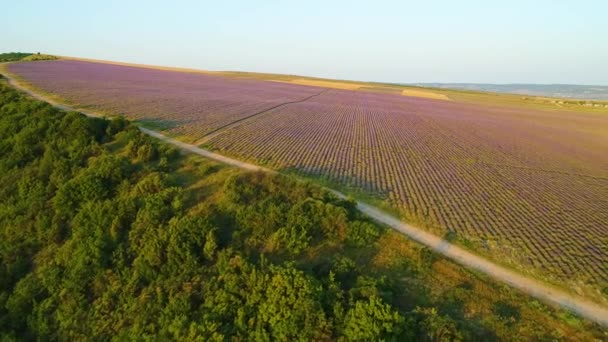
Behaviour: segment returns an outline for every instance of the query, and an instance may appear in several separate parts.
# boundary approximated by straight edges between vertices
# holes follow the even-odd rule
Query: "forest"
[[[555,310],[510,289],[465,270],[362,216],[352,201],[339,199],[316,185],[287,176],[245,172],[192,156],[147,137],[133,124],[122,118],[90,118],[76,112],[65,112],[21,94],[0,80],[0,265],[0,340],[212,340],[383,340],[414,341],[591,339],[606,337],[599,327],[563,311]]]
[[[10,53],[0,53],[0,62],[18,61],[23,59],[24,58],[32,55],[32,53],[12,52],[8,52]]]

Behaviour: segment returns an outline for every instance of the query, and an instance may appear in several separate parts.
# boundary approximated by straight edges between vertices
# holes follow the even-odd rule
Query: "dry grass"
[[[404,259],[409,259],[414,260],[419,255],[419,249],[408,240],[398,233],[391,231],[389,231],[380,237],[377,245],[381,247],[371,261],[371,263],[375,268],[388,269],[394,267],[398,264],[403,262]]]
[[[288,83],[313,86],[328,88],[340,89],[349,90],[356,90],[362,87],[361,85],[353,83],[345,82],[338,82],[321,80],[307,79],[296,79],[285,82]],[[280,82],[284,82],[286,81],[278,81]]]
[[[54,60],[59,59],[55,56],[46,54],[33,54],[31,55],[26,57],[21,60],[24,61],[30,61],[49,60]]]
[[[444,94],[435,93],[428,91],[424,90],[412,89],[406,89],[402,91],[402,95],[406,96],[415,97],[427,98],[432,99],[445,100],[449,100],[451,99]]]

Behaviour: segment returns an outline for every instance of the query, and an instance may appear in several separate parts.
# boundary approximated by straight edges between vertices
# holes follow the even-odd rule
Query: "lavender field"
[[[137,119],[156,121],[168,131],[212,147],[226,154],[264,164],[279,170],[290,170],[306,176],[321,177],[335,184],[378,197],[403,212],[405,217],[441,234],[448,234],[479,250],[561,280],[576,280],[600,288],[608,288],[608,138],[608,116],[556,109],[548,110],[502,105],[498,99],[493,105],[462,103],[358,91],[340,90],[250,79],[229,78],[218,75],[175,72],[77,61],[11,64],[10,70],[36,87],[79,104]]]
[[[604,285],[608,278],[608,254],[605,248],[608,217],[608,160],[597,146],[608,147],[598,128],[608,126],[607,118],[562,115],[558,113],[517,113],[488,108],[482,110],[456,104],[433,103],[423,99],[386,101],[378,95],[361,92],[334,91],[329,94],[300,104],[275,110],[253,119],[249,123],[225,131],[207,142],[221,151],[240,157],[266,162],[274,169],[294,169],[305,174],[326,177],[341,184],[375,193],[409,214],[409,218],[444,231],[452,231],[488,250],[513,257],[524,256],[522,262],[565,278],[579,276]],[[572,125],[592,134],[571,133],[568,128]]]
[[[324,89],[269,82],[262,82],[247,80],[235,80],[207,74],[183,73],[106,64],[77,61],[58,61],[54,63],[40,62],[36,63],[11,65],[10,69],[35,86],[73,102],[96,109],[125,115],[132,119],[150,121],[176,134],[186,135],[195,138],[224,125],[286,102],[297,101],[319,93]]]

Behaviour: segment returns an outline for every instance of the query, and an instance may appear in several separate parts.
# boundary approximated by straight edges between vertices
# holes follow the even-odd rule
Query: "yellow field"
[[[388,87],[377,87],[373,89],[369,89],[369,87],[364,87],[360,82],[344,82],[325,80],[299,78],[286,81],[282,80],[274,80],[280,82],[328,88],[348,90],[361,90],[368,91],[379,90],[386,92],[398,91],[398,88]],[[437,93],[419,89],[403,89],[400,93],[405,96],[444,100],[450,100],[450,98],[444,94]]]
[[[289,81],[280,81],[278,82],[292,83],[296,84],[313,86],[329,88],[349,90],[356,90],[362,87],[358,84],[349,82],[338,82],[321,80],[311,79],[294,79]]]
[[[423,90],[413,89],[406,89],[402,91],[402,95],[406,96],[417,97],[442,100],[450,100],[449,97],[448,97],[444,94],[435,93]]]

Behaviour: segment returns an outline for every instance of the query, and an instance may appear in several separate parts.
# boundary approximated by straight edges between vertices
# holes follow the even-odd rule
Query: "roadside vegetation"
[[[224,340],[231,338],[265,340],[395,340],[438,341],[461,340],[586,340],[606,338],[600,327],[561,311],[556,311],[513,290],[465,270],[367,219],[356,210],[353,202],[342,200],[314,185],[285,176],[244,172],[193,156],[187,156],[142,134],[136,127],[120,117],[112,120],[89,118],[75,112],[65,112],[20,94],[0,80],[0,217],[0,340],[39,340],[128,339]]]

